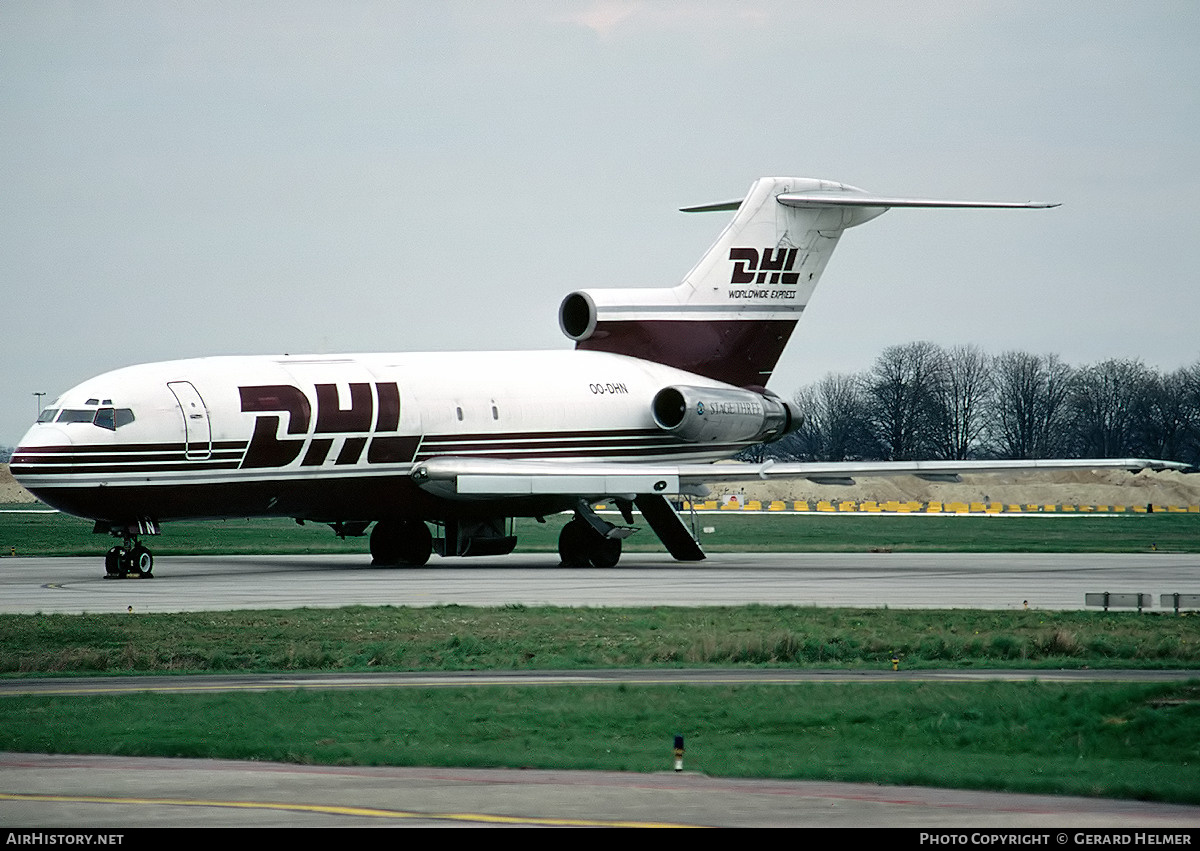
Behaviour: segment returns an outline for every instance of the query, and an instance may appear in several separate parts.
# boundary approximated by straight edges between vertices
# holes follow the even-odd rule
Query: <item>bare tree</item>
[[[991,358],[975,345],[955,347],[943,353],[940,379],[934,386],[938,405],[938,416],[934,438],[936,456],[943,459],[961,460],[978,454],[987,426],[986,416],[992,393]]]
[[[804,414],[804,422],[792,437],[792,446],[796,456],[805,460],[837,461],[878,457],[879,450],[870,428],[868,408],[859,376],[832,372],[815,384],[799,389],[793,399]]]
[[[1170,460],[1183,460],[1191,454],[1200,426],[1200,365],[1192,368],[1182,368],[1166,375],[1155,373],[1150,377],[1147,392],[1142,396],[1138,420],[1140,439],[1139,453],[1149,457]]]
[[[924,341],[888,347],[880,354],[864,380],[871,419],[885,458],[891,460],[911,460],[929,456],[933,450],[937,428],[939,384],[942,379],[943,352],[936,345]]]
[[[1070,399],[1078,452],[1085,457],[1120,457],[1136,454],[1141,448],[1139,441],[1138,415],[1151,388],[1152,374],[1140,361],[1124,359],[1111,359],[1079,369],[1072,384]]]
[[[1063,455],[1070,447],[1071,443],[1067,405],[1072,369],[1055,355],[1035,355],[1018,351],[1009,351],[995,357],[992,364],[994,391],[990,428],[994,450],[1001,457],[1019,459],[1047,458]]]

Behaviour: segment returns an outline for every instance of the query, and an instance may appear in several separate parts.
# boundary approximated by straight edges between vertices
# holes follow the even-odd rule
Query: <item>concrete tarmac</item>
[[[674,562],[667,554],[627,554],[614,569],[561,569],[556,555],[542,554],[466,559],[434,559],[423,568],[375,568],[362,556],[165,556],[157,559],[153,579],[105,579],[101,558],[0,558],[0,613],[156,612],[367,605],[422,606],[436,605],[687,606],[747,604],[891,608],[1083,609],[1085,593],[1109,591],[1151,594],[1157,610],[1161,594],[1200,592],[1200,555],[1163,553],[1125,554],[985,554],[937,553],[739,554],[716,553],[697,565]]]
[[[664,753],[665,771],[655,774],[488,769],[305,766],[212,760],[11,754],[0,754],[0,825],[34,828],[84,827],[119,830],[138,827],[572,826],[673,827],[874,827],[942,829],[1044,828],[1048,831],[1092,832],[1102,828],[1136,828],[1165,835],[1200,828],[1200,808],[1139,802],[841,783],[713,778],[669,770],[670,754]]]

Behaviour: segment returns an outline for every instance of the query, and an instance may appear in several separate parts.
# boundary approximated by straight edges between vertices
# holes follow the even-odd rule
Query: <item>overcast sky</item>
[[[6,0],[0,6],[0,444],[16,444],[36,412],[35,390],[55,395],[92,375],[127,364],[212,354],[569,347],[555,320],[560,298],[575,287],[674,285],[715,238],[729,214],[683,215],[680,206],[738,198],[759,175],[815,176],[847,182],[881,194],[1062,202],[1055,210],[894,211],[844,236],[770,386],[785,395],[831,371],[863,370],[886,345],[917,340],[1059,354],[1074,365],[1125,356],[1167,371],[1200,359],[1200,216],[1200,2],[657,2],[630,0],[563,2],[69,2]]]

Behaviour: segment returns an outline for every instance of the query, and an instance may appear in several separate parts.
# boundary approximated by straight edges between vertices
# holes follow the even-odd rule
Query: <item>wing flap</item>
[[[509,495],[547,495],[552,494],[601,496],[619,494],[662,493],[677,493],[679,489],[678,475],[650,475],[640,472],[614,471],[610,474],[579,475],[566,468],[562,471],[549,471],[540,473],[482,474],[463,473],[456,476],[456,492],[463,495],[478,496]]]
[[[411,478],[426,491],[451,499],[560,494],[590,497],[691,492],[708,483],[766,480],[803,479],[849,483],[856,477],[912,475],[943,480],[962,474],[1053,470],[1090,470],[1105,469],[1144,470],[1189,470],[1189,465],[1176,462],[1134,458],[1114,459],[1049,459],[1027,460],[835,462],[788,462],[692,464],[635,464],[611,462],[527,461],[502,459],[445,457],[428,460],[415,467]]]

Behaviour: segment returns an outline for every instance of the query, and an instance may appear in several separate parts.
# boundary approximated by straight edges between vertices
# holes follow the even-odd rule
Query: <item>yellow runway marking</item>
[[[422,819],[538,826],[573,826],[646,828],[691,827],[696,825],[616,820],[555,818],[495,815],[474,813],[451,813],[417,812],[360,807],[268,802],[89,796],[12,793],[0,793],[0,800],[50,802],[209,807],[274,810],[395,819]]]

